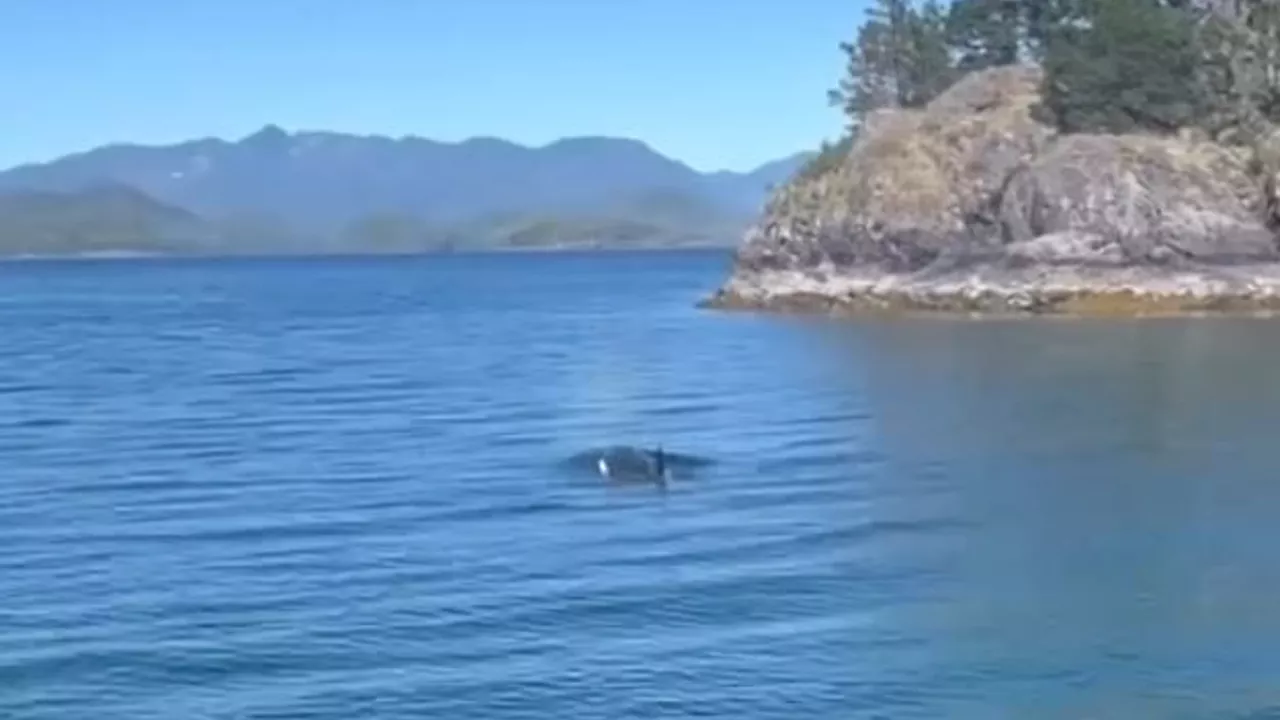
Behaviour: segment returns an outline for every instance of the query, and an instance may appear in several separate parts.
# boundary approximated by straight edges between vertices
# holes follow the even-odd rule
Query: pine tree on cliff
[[[1252,48],[1252,34],[1245,16],[1236,14],[1233,6],[1229,12],[1210,12],[1196,30],[1197,49],[1200,55],[1195,88],[1205,105],[1206,110],[1200,124],[1216,139],[1230,143],[1240,142],[1248,143],[1254,135],[1264,133],[1267,121],[1259,95],[1263,90],[1257,71],[1257,58]]]
[[[1065,20],[1061,16],[1045,35],[1043,98],[1038,115],[1067,132],[1127,132],[1143,130],[1170,131],[1192,124],[1202,115],[1196,93],[1188,91],[1190,80],[1196,75],[1199,57],[1193,45],[1193,18],[1189,13],[1155,0],[1104,0],[1092,3],[1080,3]]]
[[[951,83],[954,75],[947,42],[946,15],[936,0],[929,0],[918,9],[905,0],[877,0],[853,42],[841,43],[840,48],[846,56],[845,76],[841,79],[838,88],[829,93],[830,102],[844,110],[851,128],[859,128],[868,113],[881,108],[900,107],[918,107],[928,102]]]
[[[902,105],[909,107],[922,106],[947,89],[956,79],[956,70],[952,59],[948,42],[947,13],[935,0],[928,0],[916,11],[911,13],[907,19],[909,35],[906,56],[907,61],[904,74],[906,85]]]
[[[1200,90],[1212,109],[1211,131],[1221,124],[1251,124],[1249,114],[1273,123],[1280,122],[1280,0],[1200,0],[1206,18],[1197,27],[1197,42],[1200,55]]]
[[[898,99],[896,77],[893,71],[891,58],[894,53],[888,28],[881,24],[868,22],[860,27],[856,39],[852,42],[841,43],[840,48],[847,58],[845,72],[837,88],[829,92],[829,103],[840,107],[846,117],[851,130],[860,126],[868,113],[878,109],[897,105]]]
[[[1019,0],[1021,7],[1025,38],[1025,43],[1031,56],[1043,64],[1048,52],[1048,46],[1053,37],[1063,28],[1069,29],[1088,22],[1101,3],[1113,2],[1117,0]],[[1129,2],[1129,0],[1119,0],[1119,2]]]
[[[948,20],[951,45],[958,56],[958,67],[966,71],[1017,63],[1025,57],[1043,62],[1049,39],[1057,28],[1082,20],[1101,3],[1117,0],[953,0]]]
[[[1020,48],[1024,41],[1026,0],[954,0],[947,19],[947,27],[950,41],[958,56],[958,68],[963,71],[977,70],[989,67],[1014,64],[1020,60]]]
[[[912,10],[908,0],[879,0],[868,11],[868,27],[884,27],[883,42],[887,51],[885,55],[885,69],[889,76],[889,83],[893,90],[895,103],[899,106],[906,106],[907,78],[907,70],[910,60],[910,18]]]
[[[1254,41],[1252,45],[1257,62],[1257,102],[1264,115],[1272,122],[1280,122],[1280,3],[1275,0],[1252,0],[1246,4],[1249,10],[1247,18],[1248,26]]]

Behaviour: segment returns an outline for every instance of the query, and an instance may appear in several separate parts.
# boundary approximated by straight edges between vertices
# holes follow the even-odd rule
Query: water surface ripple
[[[822,320],[705,313],[691,306],[721,279],[729,258],[721,253],[613,253],[386,259],[28,263],[0,267],[0,718],[20,720],[346,718],[994,718],[1262,717],[1280,707],[1280,565],[1276,564],[1280,398],[1270,362],[1280,351],[1280,325],[1264,321],[830,323]],[[660,443],[716,463],[669,488],[613,487],[565,470],[564,459],[593,446]]]

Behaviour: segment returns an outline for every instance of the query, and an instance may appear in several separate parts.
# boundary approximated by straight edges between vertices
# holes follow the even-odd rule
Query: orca
[[[616,446],[602,450],[596,461],[596,467],[602,477],[617,481],[641,481],[664,482],[669,478],[665,455],[660,445],[654,451],[626,446]]]
[[[698,468],[712,464],[710,460],[695,456],[671,452],[659,445],[652,449],[629,445],[613,445],[580,452],[567,460],[569,464],[611,482],[620,483],[648,483],[663,484],[678,477],[685,478],[692,476]]]

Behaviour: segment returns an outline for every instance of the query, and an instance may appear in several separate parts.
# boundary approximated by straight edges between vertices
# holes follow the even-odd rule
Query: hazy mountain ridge
[[[544,242],[576,244],[733,244],[764,204],[769,188],[784,181],[808,156],[804,153],[772,162],[750,172],[701,173],[635,140],[603,137],[568,138],[534,148],[491,137],[448,143],[413,137],[360,136],[330,132],[289,132],[269,126],[240,140],[200,139],[169,145],[116,144],[0,172],[0,193],[33,192],[76,193],[108,183],[131,187],[163,204],[198,214],[240,251],[256,242],[293,251],[360,249],[363,243],[401,250],[474,244],[499,245]]]
[[[156,253],[197,252],[218,246],[219,233],[209,224],[191,212],[160,203],[134,188],[116,184],[102,184],[73,192],[27,191],[0,193],[0,253],[10,255],[46,255],[101,253]]]

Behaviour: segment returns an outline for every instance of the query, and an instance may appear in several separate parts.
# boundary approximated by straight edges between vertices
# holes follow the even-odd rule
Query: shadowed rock
[[[1179,259],[1208,264],[1271,261],[1278,257],[1275,239],[1262,222],[1262,196],[1248,170],[1247,155],[1206,142],[1138,136],[1075,135],[1062,138],[1050,150],[1013,174],[1001,201],[1000,218],[1011,255],[1025,254],[1030,242],[1055,248],[1048,258],[1058,262],[1161,263]]]

